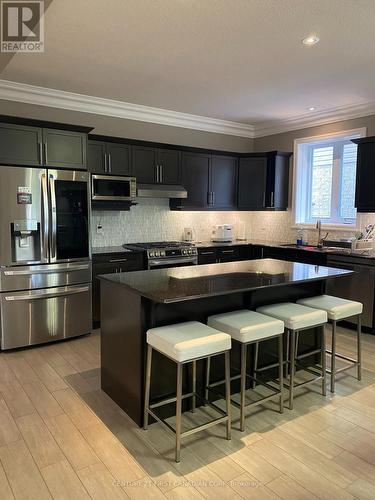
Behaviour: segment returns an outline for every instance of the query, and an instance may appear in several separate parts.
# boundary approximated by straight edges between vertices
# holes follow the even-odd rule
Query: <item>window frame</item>
[[[293,182],[292,189],[293,228],[311,228],[316,226],[316,219],[309,218],[303,222],[301,219],[301,214],[309,214],[310,196],[302,196],[306,185],[306,173],[305,175],[298,170],[307,162],[311,163],[311,155],[314,147],[314,143],[321,142],[322,148],[325,142],[330,145],[333,141],[348,138],[348,142],[350,141],[349,137],[354,138],[365,137],[367,131],[366,127],[325,134],[300,138],[294,140]],[[348,231],[356,229],[358,224],[358,216],[354,222],[345,223],[332,220],[333,214],[331,210],[331,218],[327,222],[322,218],[322,225],[326,229]],[[341,191],[341,183],[342,175],[333,184],[331,207],[335,207],[335,214],[337,217],[339,210],[339,206],[338,202]],[[335,162],[341,161],[337,157],[337,149],[335,157],[335,149],[334,147],[333,158],[333,175],[337,175],[338,169],[334,167]],[[311,183],[311,169],[309,169],[309,175]],[[305,147],[310,143],[310,147]]]

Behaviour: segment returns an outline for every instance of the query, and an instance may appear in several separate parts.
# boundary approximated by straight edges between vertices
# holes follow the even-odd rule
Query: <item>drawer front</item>
[[[37,289],[49,287],[65,286],[83,283],[91,282],[91,262],[81,262],[79,263],[67,263],[46,265],[13,267],[1,269],[0,274],[0,291],[13,291],[29,289]]]
[[[139,270],[144,270],[143,253],[113,253],[115,254],[97,255],[93,256],[94,274],[100,274],[95,270],[100,266],[108,266],[112,267],[121,268],[123,272]]]
[[[217,249],[213,248],[199,248],[198,251],[198,264],[207,264],[216,263],[218,258],[217,253]]]
[[[237,248],[226,248],[224,249],[220,249],[218,253],[218,257],[221,263],[222,262],[229,262],[236,261],[240,260],[240,250]]]
[[[91,284],[44,289],[40,290],[5,293],[0,294],[1,302],[1,349],[7,349],[41,343],[89,333],[92,326],[91,303]]]

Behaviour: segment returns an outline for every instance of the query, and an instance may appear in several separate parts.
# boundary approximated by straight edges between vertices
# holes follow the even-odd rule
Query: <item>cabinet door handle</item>
[[[109,173],[112,173],[111,159],[111,155],[112,154],[108,153],[108,169]]]
[[[222,250],[221,253],[226,254],[233,254],[234,252],[234,250]]]
[[[44,142],[44,161],[46,165],[48,162],[48,155],[47,144],[48,143]]]
[[[163,165],[159,165],[159,182],[162,183],[163,181]]]
[[[155,166],[156,172],[156,183],[159,183],[159,165],[157,165]]]
[[[204,252],[200,252],[200,255],[212,255],[215,253],[212,251],[208,251]]]
[[[274,193],[272,190],[271,195],[271,199],[270,206],[273,207],[274,205]]]
[[[104,153],[104,172],[107,173],[107,155],[108,154]]]
[[[41,142],[39,144],[39,161],[40,165],[43,165],[43,146]]]
[[[126,262],[127,262],[128,259],[124,258],[125,259],[114,259],[108,261],[111,263]]]
[[[214,199],[215,201],[215,192],[212,192],[211,195],[212,195],[211,198],[211,204],[213,207],[215,203]]]
[[[266,204],[266,193],[264,190],[263,195],[263,200],[262,204],[264,208]]]

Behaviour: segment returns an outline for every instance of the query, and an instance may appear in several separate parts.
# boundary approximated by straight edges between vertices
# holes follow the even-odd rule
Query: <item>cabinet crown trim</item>
[[[0,79],[0,99],[50,107],[126,119],[191,129],[250,138],[254,138],[254,125],[245,124],[159,108],[142,105],[111,99],[92,96],[64,91]]]

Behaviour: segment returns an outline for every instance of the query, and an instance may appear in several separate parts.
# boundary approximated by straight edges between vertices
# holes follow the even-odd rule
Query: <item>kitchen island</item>
[[[146,341],[146,333],[149,328],[186,321],[196,320],[205,323],[209,315],[246,308],[253,309],[263,305],[285,301],[293,301],[325,292],[327,281],[351,274],[348,270],[270,259],[256,260],[114,274],[101,276],[101,383],[103,389],[138,425],[142,426]],[[153,369],[158,375],[152,377],[151,400],[159,400],[175,393],[176,368],[173,362],[155,352],[153,360]],[[275,341],[271,339],[260,349],[260,365],[268,363],[276,350]],[[313,330],[301,338],[300,346],[301,352],[318,345],[318,334]],[[213,380],[222,378],[223,364],[219,356],[212,365],[211,371]],[[197,391],[203,392],[204,361],[197,364]],[[233,371],[239,367],[238,345],[233,345],[231,361]],[[188,390],[190,382],[188,370],[184,374],[184,390]],[[174,413],[173,405],[165,408],[166,415]],[[185,400],[185,410],[189,403]]]

